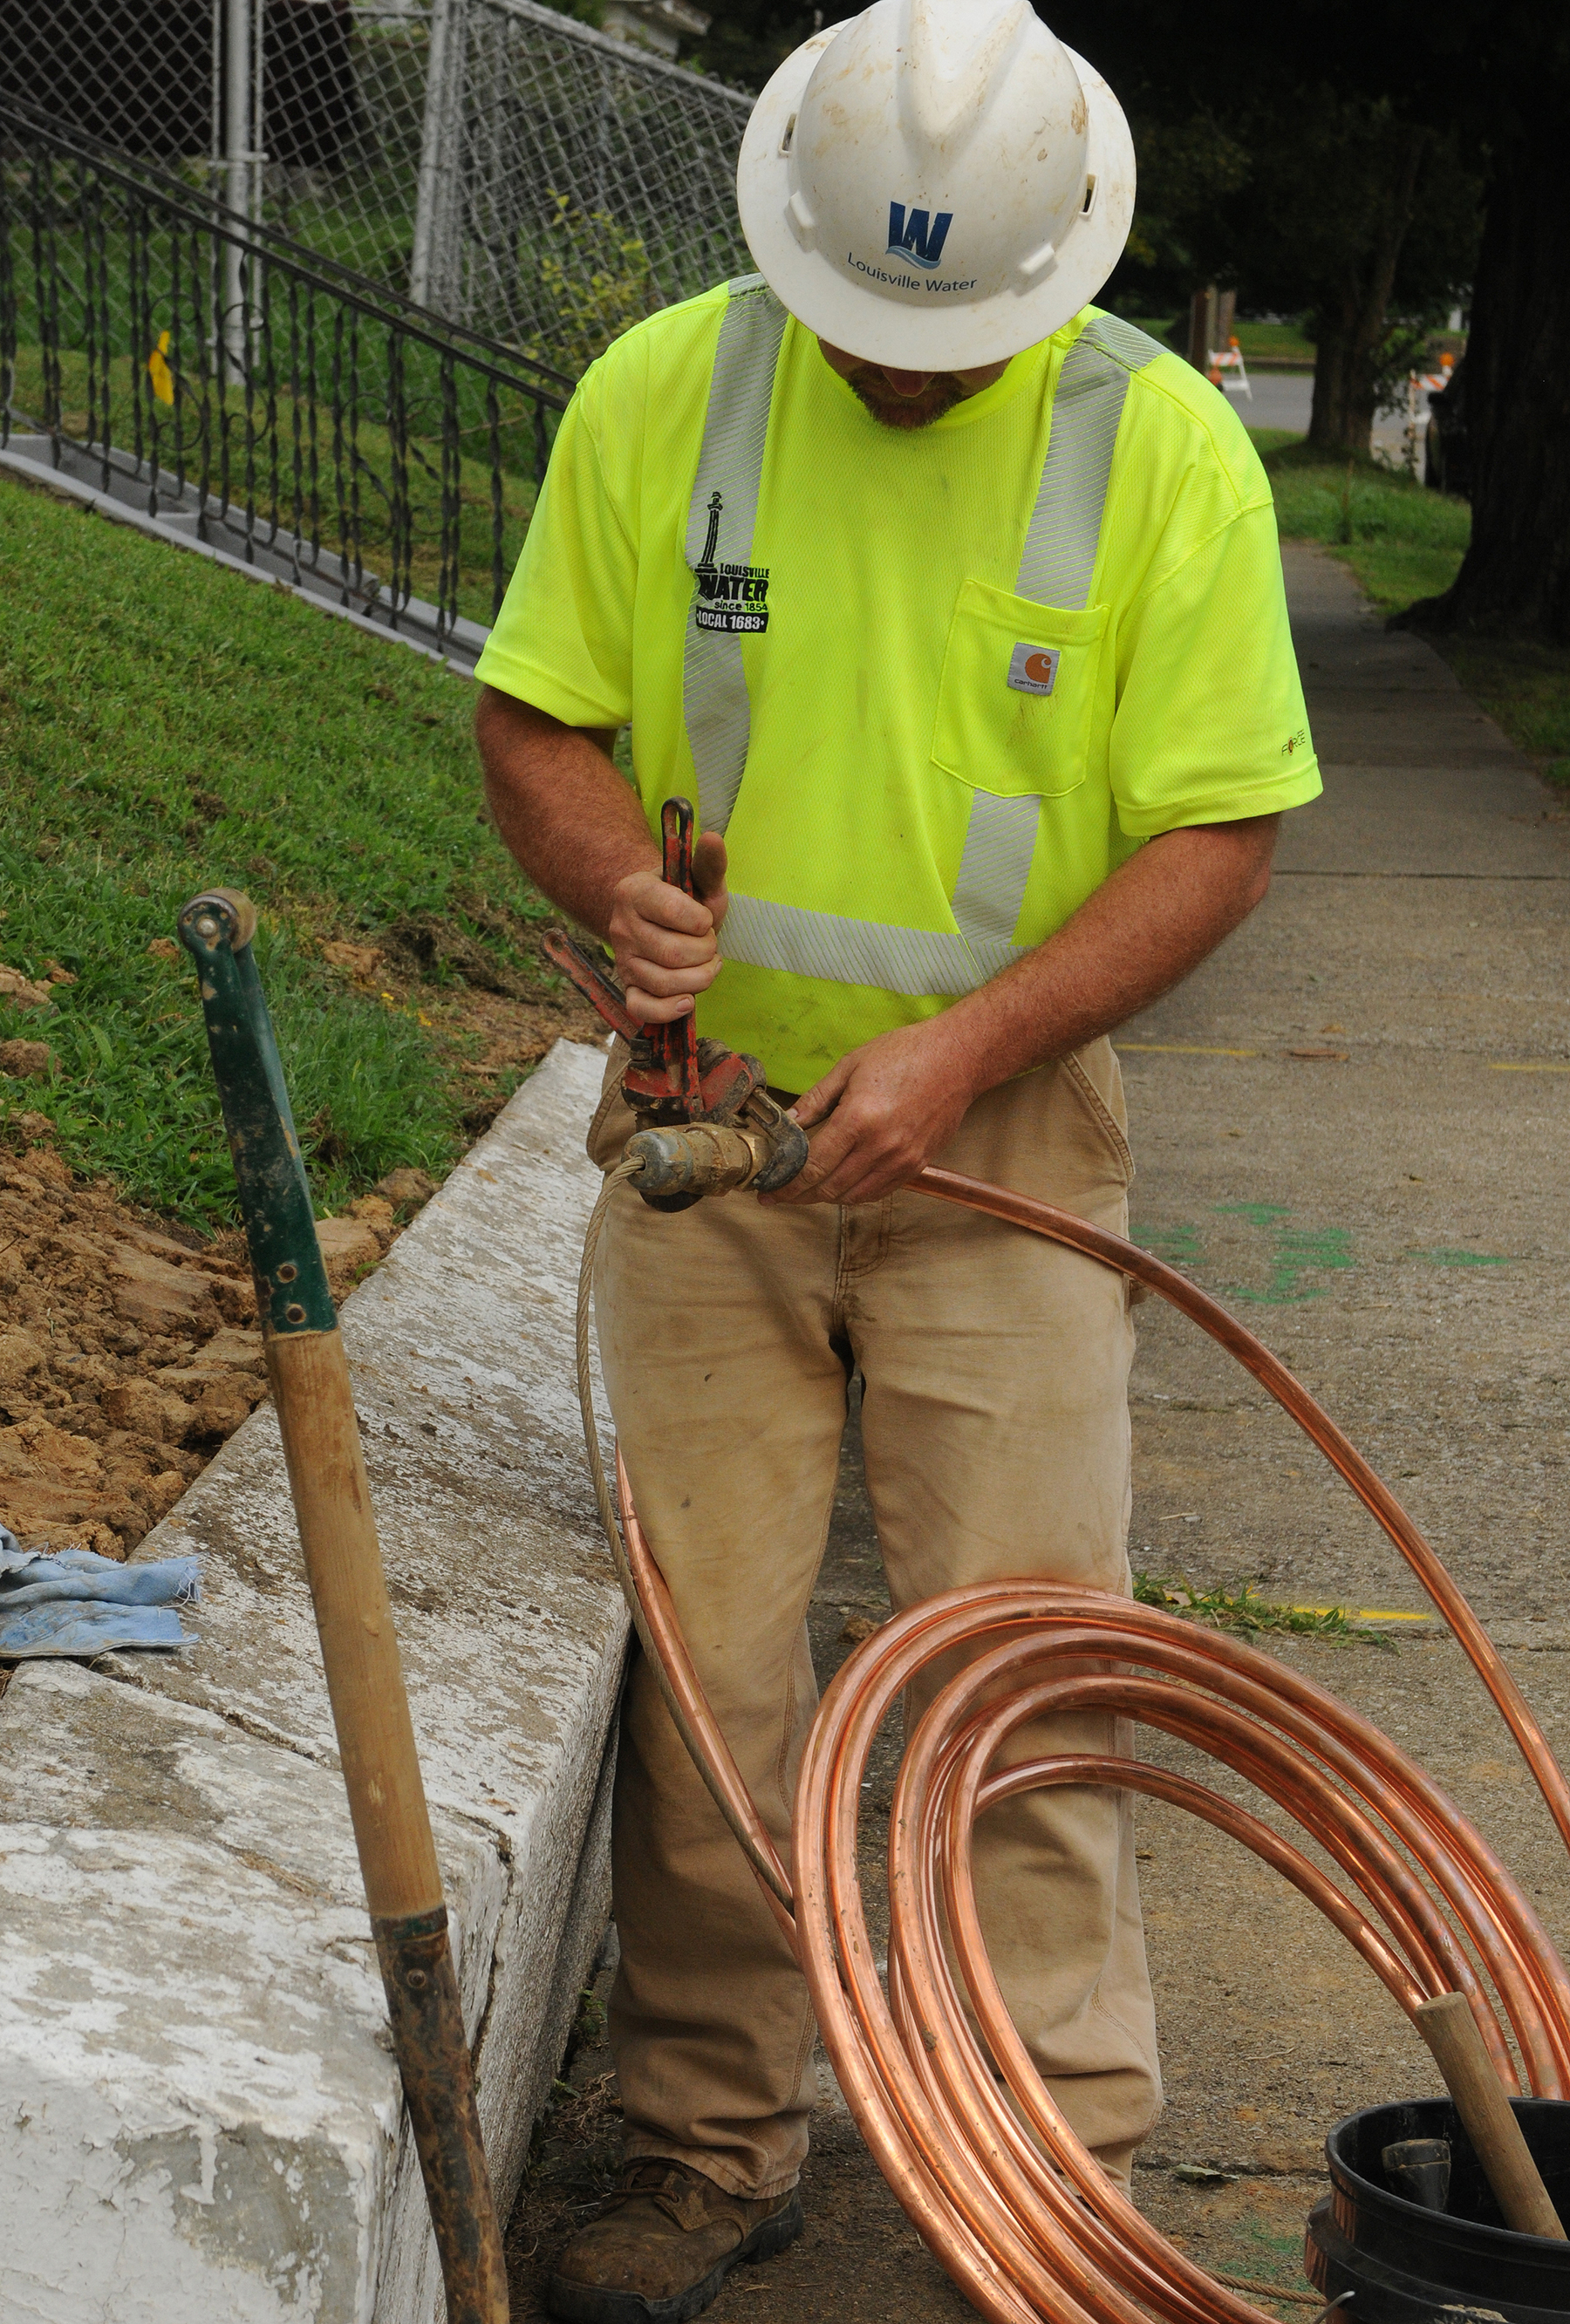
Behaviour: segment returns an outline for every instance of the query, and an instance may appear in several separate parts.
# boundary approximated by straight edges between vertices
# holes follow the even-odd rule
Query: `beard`
[[[966,397],[966,389],[954,374],[936,374],[918,396],[907,397],[895,392],[874,365],[860,366],[849,374],[846,383],[871,415],[878,422],[897,431],[912,432],[934,423]]]

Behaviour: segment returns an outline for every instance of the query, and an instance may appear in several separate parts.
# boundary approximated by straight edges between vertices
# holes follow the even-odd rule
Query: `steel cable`
[[[1262,2312],[1169,2244],[1094,2161],[1053,2101],[1011,2019],[988,1959],[974,1897],[971,1836],[977,1817],[1017,1793],[1072,1784],[1138,1791],[1196,1815],[1271,1865],[1339,1929],[1406,2012],[1443,1991],[1465,1992],[1501,2080],[1515,2086],[1510,2049],[1484,1984],[1492,1986],[1534,2095],[1558,2098],[1570,2084],[1570,1980],[1530,1903],[1486,1841],[1430,1778],[1370,1721],[1314,1682],[1233,1637],[1129,1600],[1025,1577],[954,1591],[898,1613],[851,1655],[824,1695],[803,1750],[793,1818],[793,1879],[780,1860],[706,1702],[617,1452],[618,1528],[593,1413],[588,1330],[595,1256],[610,1198],[637,1166],[609,1175],[588,1226],[577,1303],[577,1378],[596,1503],[634,1624],[678,1729],[801,1963],[841,2089],[873,2154],[907,2214],[960,2289],[994,2324],[1141,2324],[1151,2310],[1177,2324],[1269,2324]],[[1401,1554],[1476,1668],[1570,1845],[1570,1791],[1537,1721],[1473,1610],[1410,1517],[1305,1388],[1245,1328],[1184,1277],[1122,1239],[1042,1202],[928,1167],[911,1190],[991,1213],[1148,1286],[1195,1321],[1260,1380],[1345,1480]],[[1194,1746],[1260,1789],[1339,1868],[1345,1888],[1258,1815],[1185,1775],[1113,1754],[1073,1752],[998,1765],[1012,1737],[1037,1720],[1090,1710],[1143,1723]],[[878,1729],[922,1669],[959,1648],[970,1657],[937,1694],[907,1743],[890,1814],[888,1987],[881,1982],[861,1899],[856,1852],[863,1780]]]

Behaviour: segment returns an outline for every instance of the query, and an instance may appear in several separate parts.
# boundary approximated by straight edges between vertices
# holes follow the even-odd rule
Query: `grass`
[[[1316,355],[1315,343],[1305,337],[1298,322],[1269,323],[1253,321],[1234,321],[1231,336],[1237,337],[1246,364],[1269,359],[1272,364],[1285,360],[1312,371]],[[1165,345],[1170,344],[1169,336],[1178,319],[1172,313],[1155,316],[1139,316],[1131,318],[1142,329]]]
[[[1434,639],[1466,689],[1519,746],[1537,760],[1539,772],[1556,785],[1570,787],[1570,648],[1534,641],[1463,636]]]
[[[1386,614],[1403,609],[1418,598],[1439,594],[1449,586],[1461,562],[1470,534],[1470,507],[1463,501],[1430,491],[1416,481],[1371,461],[1326,456],[1300,438],[1281,439],[1280,431],[1261,431],[1261,450],[1275,496],[1279,527],[1284,538],[1319,541],[1351,565],[1367,595]]]
[[[469,729],[472,687],[420,656],[356,632],[281,592],[228,575],[20,484],[0,483],[0,595],[7,608],[0,657],[0,961],[38,979],[55,964],[76,981],[55,984],[49,1012],[0,1003],[0,1036],[46,1040],[58,1063],[51,1083],[0,1078],[0,1121],[37,1108],[54,1120],[62,1152],[77,1169],[110,1175],[128,1196],[200,1224],[233,1215],[232,1185],[189,966],[151,951],[193,890],[214,883],[245,888],[263,908],[257,951],[319,1197],[329,1209],[400,1164],[442,1171],[463,1145],[454,1055],[417,1010],[356,991],[319,954],[322,939],[381,930],[411,914],[454,923],[513,963],[528,963],[528,930],[548,914],[483,819]]]
[[[1313,1609],[1288,1606],[1262,1599],[1248,1580],[1233,1591],[1221,1586],[1208,1591],[1183,1577],[1161,1577],[1141,1571],[1134,1574],[1133,1591],[1135,1601],[1176,1613],[1211,1628],[1243,1634],[1251,1638],[1264,1632],[1342,1641],[1356,1640],[1394,1652],[1393,1643],[1383,1632],[1353,1619],[1342,1608]]]
[[[1312,370],[1316,360],[1316,344],[1305,336],[1299,324],[1290,321],[1275,323],[1234,321],[1233,335],[1238,338],[1246,363],[1266,359],[1300,364],[1304,369]]]
[[[1471,534],[1471,507],[1459,498],[1440,494],[1371,460],[1338,459],[1314,449],[1301,438],[1280,430],[1255,429],[1250,432],[1270,475],[1282,538],[1317,541],[1349,565],[1370,598],[1387,616],[1447,590],[1459,569]],[[1474,635],[1436,635],[1430,641],[1450,663],[1463,685],[1553,783],[1570,787],[1570,649],[1535,641]]]

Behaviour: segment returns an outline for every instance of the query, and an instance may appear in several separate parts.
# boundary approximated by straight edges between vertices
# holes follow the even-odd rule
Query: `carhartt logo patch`
[[[1040,648],[1020,641],[1012,650],[1006,681],[1009,688],[1039,696],[1050,695],[1054,689],[1060,657],[1059,650]]]

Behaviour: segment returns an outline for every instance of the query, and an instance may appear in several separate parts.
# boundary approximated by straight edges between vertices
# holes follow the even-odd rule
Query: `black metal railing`
[[[441,320],[362,276],[225,209],[204,192],[0,103],[0,441],[46,438],[51,460],[215,547],[275,571],[372,618],[442,642],[460,625],[494,618],[573,382],[497,343]]]

